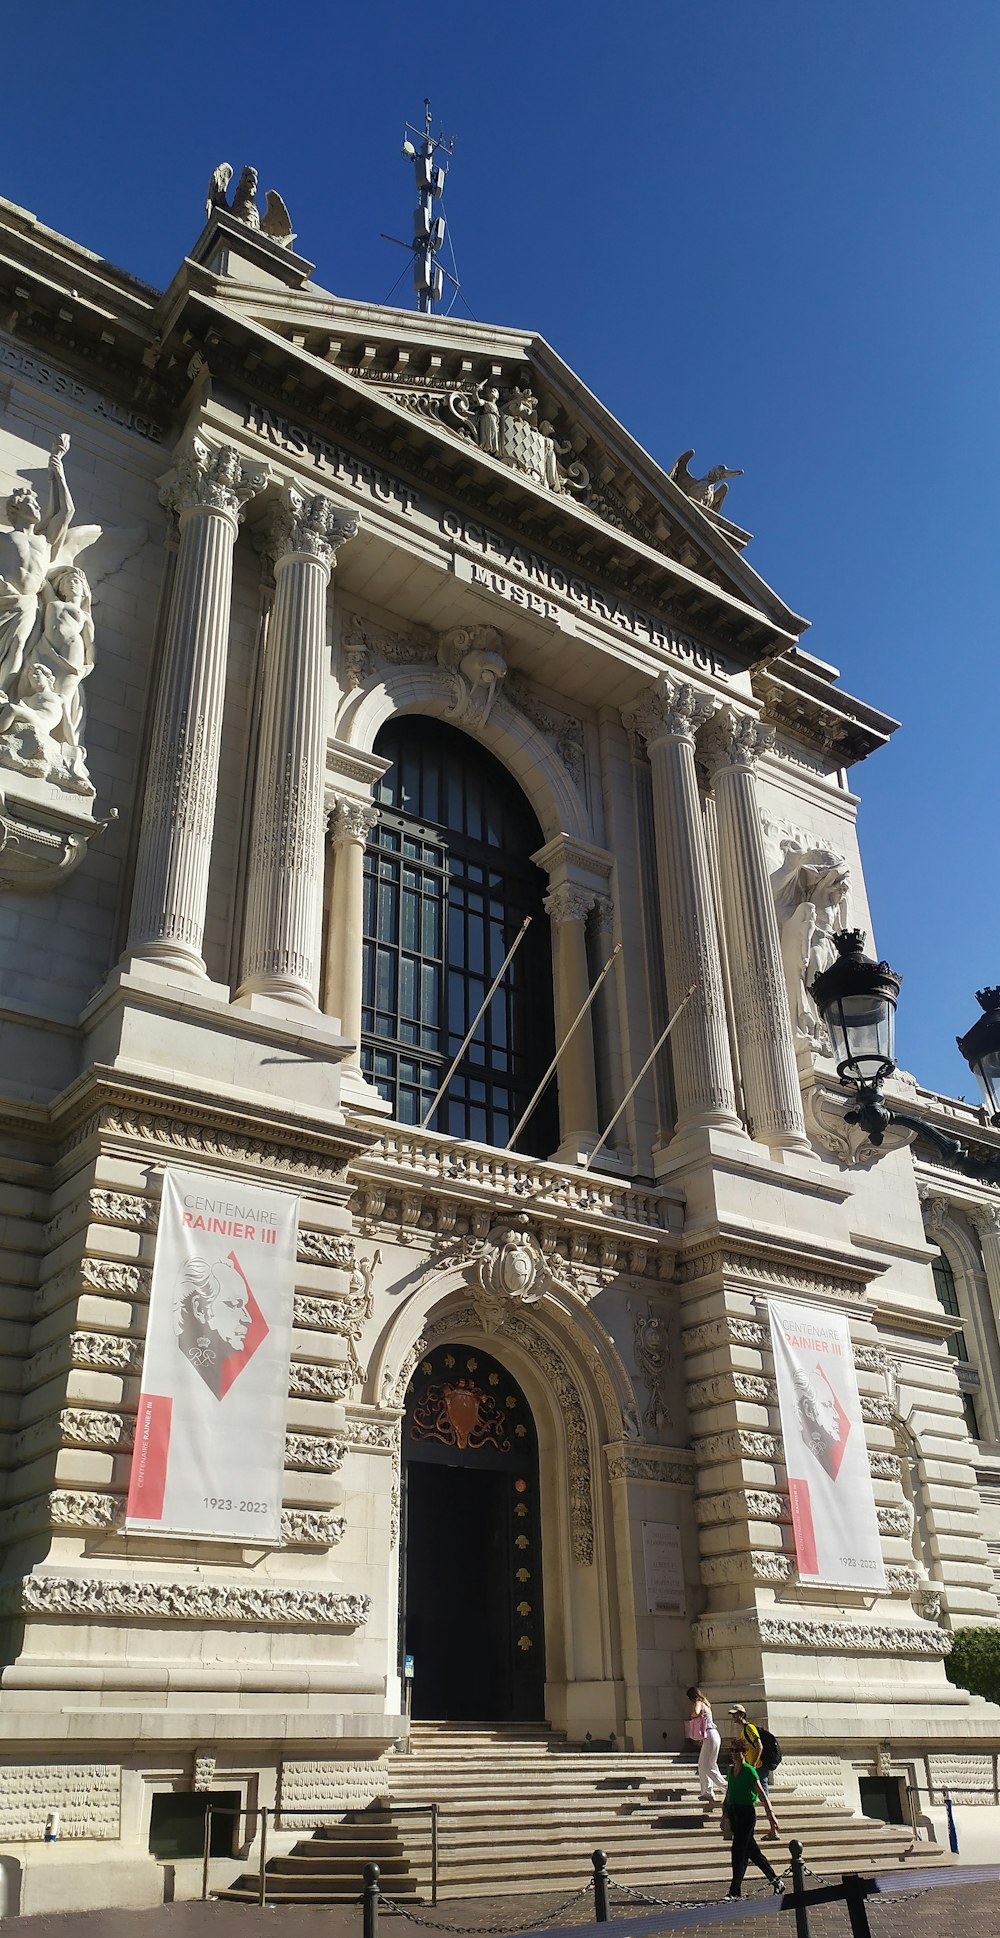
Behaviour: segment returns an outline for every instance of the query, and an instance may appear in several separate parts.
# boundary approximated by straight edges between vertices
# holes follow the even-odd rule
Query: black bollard
[[[606,1852],[597,1849],[592,1855],[594,1877],[595,1922],[609,1922],[609,1899],[608,1895],[609,1881]]]
[[[378,1906],[380,1894],[380,1868],[376,1863],[366,1863],[363,1870],[363,1938],[377,1938],[378,1914]]]
[[[871,1930],[866,1907],[866,1895],[862,1887],[860,1877],[856,1874],[843,1875],[844,1898],[851,1926],[852,1938],[871,1938]]]
[[[803,1846],[798,1839],[791,1841],[789,1847],[791,1860],[792,1888],[796,1929],[796,1938],[811,1938],[807,1906],[804,1900],[805,1888],[805,1869],[803,1857]]]

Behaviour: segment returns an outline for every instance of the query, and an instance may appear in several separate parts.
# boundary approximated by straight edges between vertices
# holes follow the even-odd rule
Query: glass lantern
[[[840,1080],[873,1091],[895,1070],[894,1049],[895,1012],[901,979],[887,964],[864,955],[865,932],[854,930],[836,933],[832,938],[837,951],[837,960],[813,980],[809,991],[829,1029]]]
[[[965,1036],[956,1038],[959,1049],[971,1068],[981,1091],[984,1106],[994,1126],[1000,1126],[1000,987],[989,987],[977,992],[977,1000],[984,1012]]]

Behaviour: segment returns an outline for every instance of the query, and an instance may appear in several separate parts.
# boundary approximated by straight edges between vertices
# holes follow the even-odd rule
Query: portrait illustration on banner
[[[202,1255],[185,1261],[178,1274],[174,1297],[174,1317],[179,1351],[218,1400],[224,1400],[236,1380],[270,1331],[234,1250],[212,1263]]]

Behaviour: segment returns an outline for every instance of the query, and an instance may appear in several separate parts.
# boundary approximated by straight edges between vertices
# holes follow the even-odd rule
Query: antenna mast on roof
[[[454,139],[432,134],[432,115],[430,101],[425,98],[425,123],[422,129],[406,124],[402,155],[414,165],[417,190],[417,207],[414,212],[414,232],[412,245],[387,235],[383,237],[412,253],[418,310],[429,315],[442,296],[444,275],[459,288],[457,278],[442,268],[436,258],[445,240],[446,224],[444,214],[434,214],[434,203],[442,198],[449,160],[454,152]]]

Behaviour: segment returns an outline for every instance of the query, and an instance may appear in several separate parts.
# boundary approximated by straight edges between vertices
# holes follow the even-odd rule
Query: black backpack
[[[776,1770],[783,1760],[781,1747],[776,1737],[766,1728],[760,1726],[759,1731],[762,1747],[762,1751],[759,1769],[762,1775],[768,1777]]]

